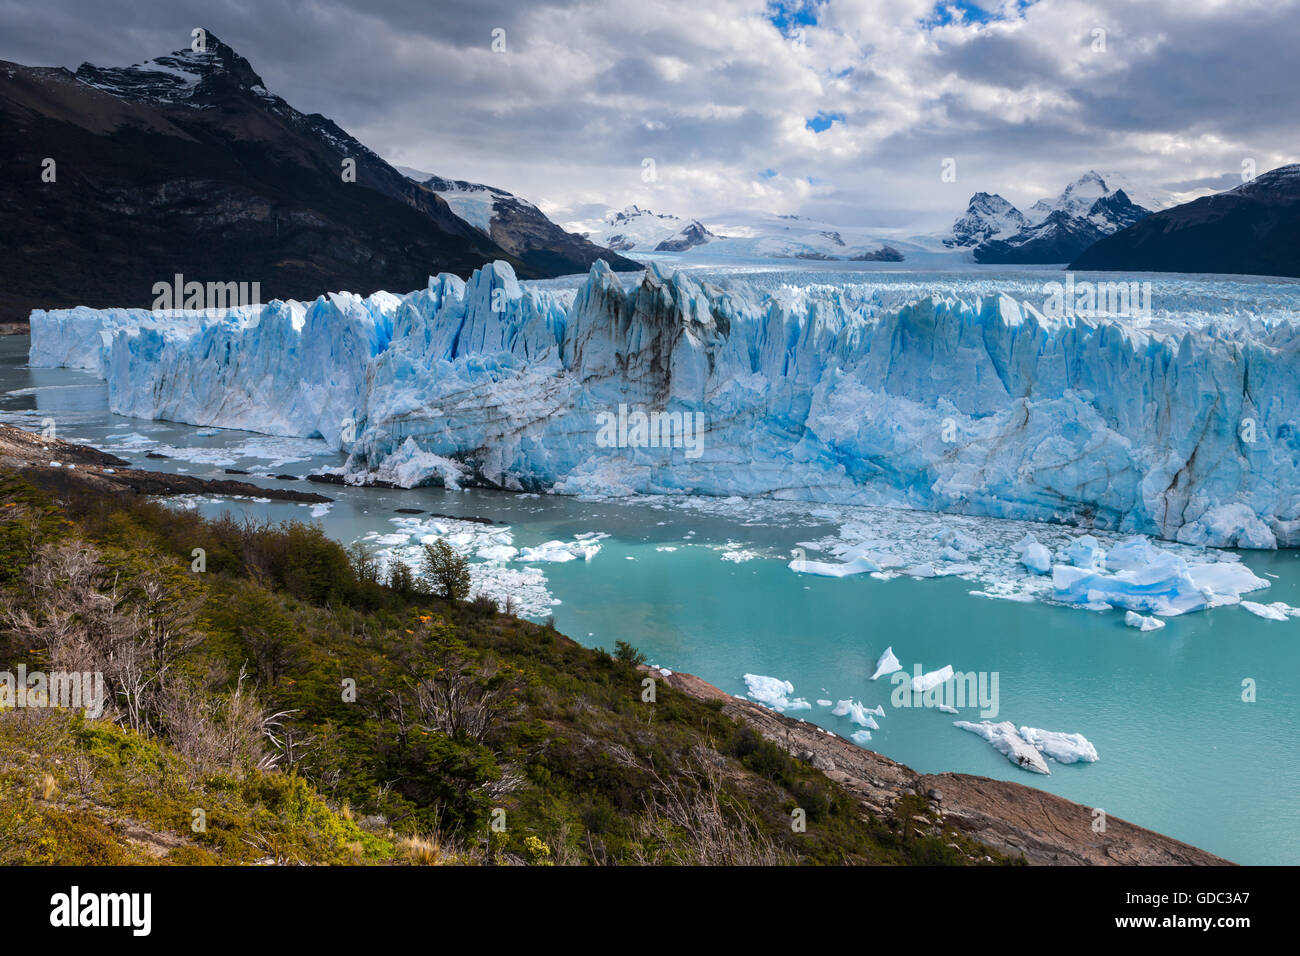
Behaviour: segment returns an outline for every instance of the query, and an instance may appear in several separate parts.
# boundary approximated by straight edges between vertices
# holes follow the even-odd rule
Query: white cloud
[[[760,0],[476,0],[431,4],[418,0],[373,0],[363,8],[327,0],[310,5],[232,0],[148,0],[126,7],[95,0],[53,0],[36,8],[0,7],[0,57],[40,63],[133,62],[185,44],[192,25],[203,24],[248,57],[270,86],[300,109],[323,112],[394,162],[502,186],[532,199],[558,218],[586,219],[594,207],[630,204],[699,217],[746,207],[861,223],[864,217],[952,219],[976,189],[1000,192],[1019,204],[1054,192],[1087,168],[1119,170],[1143,187],[1194,183],[1237,171],[1248,156],[1262,169],[1294,159],[1299,122],[1291,105],[1300,14],[1294,2],[1227,3],[1210,0],[1050,0],[938,5],[931,0],[831,0],[805,5],[817,15],[793,40],[771,22],[772,7]],[[950,156],[958,162],[957,183],[939,182],[940,162]],[[640,174],[645,157],[656,160],[658,181],[646,184]],[[819,114],[836,120],[820,134],[805,125]],[[504,29],[507,53],[492,52],[492,30]]]

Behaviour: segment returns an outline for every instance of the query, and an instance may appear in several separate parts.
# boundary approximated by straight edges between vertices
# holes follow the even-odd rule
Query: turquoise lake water
[[[869,746],[922,772],[961,771],[1025,783],[1160,831],[1242,863],[1300,864],[1300,619],[1270,623],[1233,606],[1172,618],[1164,630],[1145,633],[1124,626],[1120,611],[1098,612],[972,596],[979,584],[957,578],[876,580],[865,575],[836,579],[796,574],[787,566],[793,547],[836,532],[839,521],[811,514],[761,520],[742,508],[732,517],[651,501],[611,502],[472,491],[362,489],[298,484],[337,499],[319,522],[345,544],[373,532],[391,533],[397,507],[492,519],[509,525],[516,547],[602,531],[601,551],[589,561],[539,564],[558,628],[586,645],[610,647],[621,638],[642,649],[654,663],[694,673],[732,693],[744,694],[746,672],[789,680],[798,698],[853,699],[887,710]],[[0,420],[37,430],[46,417],[56,421],[59,437],[119,449],[131,443],[137,452],[117,451],[140,467],[218,477],[229,464],[302,475],[343,461],[335,453],[288,462],[316,450],[315,443],[121,418],[108,413],[105,386],[86,372],[25,369],[26,337],[0,338]],[[891,708],[889,681],[869,681],[878,656],[890,644],[906,668],[998,672],[1000,721],[1083,734],[1098,748],[1098,763],[1051,766],[1051,777],[1020,771],[977,736],[952,727],[953,716],[931,710]],[[1300,552],[1242,553],[1244,562],[1273,585],[1249,598],[1300,606]],[[228,499],[196,503],[204,513],[245,513],[311,520],[308,506]],[[857,726],[817,705],[793,714],[848,737]],[[188,459],[144,460],[145,450],[179,448]],[[1242,701],[1244,679],[1256,681],[1256,702]],[[275,479],[251,477],[267,487],[289,487]],[[981,719],[969,709],[960,718]]]

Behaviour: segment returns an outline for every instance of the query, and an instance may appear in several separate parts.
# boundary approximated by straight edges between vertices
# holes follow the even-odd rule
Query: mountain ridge
[[[1072,260],[1069,268],[1081,270],[1175,272],[1269,275],[1300,278],[1300,163],[1280,166],[1228,191],[1204,197],[1156,213],[1089,246]]]
[[[442,270],[465,276],[489,261],[507,260],[526,277],[547,277],[586,268],[561,256],[518,255],[460,218],[436,192],[410,180],[326,116],[300,112],[268,90],[247,60],[209,31],[204,50],[184,50],[128,67],[99,67],[86,63],[74,71],[0,61],[0,155],[12,173],[0,182],[0,212],[7,226],[0,236],[0,322],[22,325],[32,309],[58,307],[141,307],[151,304],[154,284],[178,273],[199,281],[259,282],[263,298],[310,298],[330,288],[417,288]],[[346,179],[348,160],[355,164],[355,177]]]

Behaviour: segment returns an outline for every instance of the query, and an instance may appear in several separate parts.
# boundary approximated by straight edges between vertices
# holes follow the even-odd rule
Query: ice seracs
[[[599,261],[583,281],[521,284],[507,264],[498,261],[464,280],[446,274],[405,295],[324,295],[309,304],[276,302],[214,315],[163,316],[137,310],[35,311],[30,359],[34,365],[84,362],[107,379],[110,407],[119,414],[322,439],[350,453],[349,473],[374,473],[397,457],[403,481],[446,481],[446,459],[460,463],[463,480],[500,488],[583,494],[677,493],[747,497],[776,496],[1065,523],[1209,546],[1300,546],[1300,462],[1286,438],[1300,423],[1300,332],[1277,289],[1184,284],[1163,299],[1167,311],[1142,320],[1050,318],[1042,313],[1042,283],[1023,279],[891,279],[765,284],[766,279],[651,268],[637,278],[620,277]],[[598,419],[622,405],[667,415],[704,416],[700,456],[669,446],[600,447]],[[947,574],[975,555],[952,541],[908,569],[916,576]]]

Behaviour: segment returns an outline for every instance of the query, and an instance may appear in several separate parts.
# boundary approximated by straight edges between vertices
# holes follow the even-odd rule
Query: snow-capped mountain
[[[641,254],[662,253],[684,253],[692,261],[719,261],[784,259],[814,261],[903,261],[923,252],[931,254],[943,248],[931,237],[904,237],[893,231],[832,224],[805,216],[745,211],[720,215],[707,226],[699,219],[685,219],[672,215],[653,212],[634,205],[608,214],[597,229],[588,233],[615,249],[627,248]]]
[[[1024,214],[1002,196],[978,191],[971,199],[965,214],[952,225],[952,236],[944,238],[944,245],[951,247],[973,247],[989,239],[1006,238],[1026,227],[1029,223]]]
[[[719,238],[698,220],[685,220],[670,214],[657,214],[634,204],[608,215],[597,232],[595,241],[617,251],[636,252],[682,252]]]
[[[461,180],[454,180],[416,169],[398,166],[398,170],[442,198],[457,215],[521,260],[553,274],[568,274],[584,272],[600,257],[617,271],[641,269],[641,265],[609,248],[594,244],[584,236],[566,231],[552,221],[534,204],[498,187]]]
[[[1292,307],[1274,284],[1207,283],[1164,289],[1144,315],[1075,319],[1056,313],[1039,278],[999,278],[993,295],[986,271],[946,280],[867,272],[850,283],[791,283],[789,275],[671,272],[655,263],[631,285],[599,262],[578,288],[518,282],[509,265],[496,262],[465,281],[445,274],[408,295],[326,295],[307,305],[278,302],[221,316],[158,317],[141,311],[81,309],[33,314],[31,365],[59,364],[68,355],[91,353],[117,414],[302,436],[318,435],[349,452],[352,474],[399,471],[410,479],[445,480],[572,494],[677,493],[790,497],[1071,523],[1208,545],[1255,547],[1300,546],[1300,460],[1290,436],[1300,418],[1299,329],[1291,322],[1255,320]],[[657,416],[657,440],[602,440],[601,419],[622,407]],[[1244,420],[1261,439],[1242,439]]]
[[[1139,205],[1127,191],[1117,184],[1123,180],[1109,173],[1110,180],[1091,170],[1067,186],[1055,200],[1039,199],[1024,214],[997,196],[980,203],[973,219],[971,210],[954,224],[952,238],[944,241],[950,245],[971,245],[966,240],[977,229],[998,226],[1000,231],[983,237],[972,246],[976,262],[1007,264],[1040,264],[1069,262],[1098,240],[1126,228],[1151,213],[1154,207]],[[970,201],[973,209],[985,194],[979,193]],[[1018,217],[1023,223],[1017,230],[1008,230]],[[1145,200],[1154,204],[1161,201],[1152,197]]]
[[[1233,189],[1155,213],[1127,230],[1110,235],[1088,248],[1070,263],[1073,269],[1278,275],[1300,277],[1300,164],[1279,167]]]

